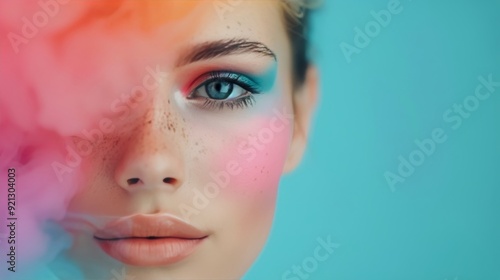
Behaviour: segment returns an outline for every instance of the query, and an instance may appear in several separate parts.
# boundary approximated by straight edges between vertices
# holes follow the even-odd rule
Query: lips
[[[208,237],[207,233],[175,217],[165,214],[156,214],[152,215],[140,214],[119,219],[107,224],[105,227],[95,232],[94,238],[105,253],[121,262],[131,265],[140,266],[155,266],[172,264],[181,260],[192,254],[202,243]]]

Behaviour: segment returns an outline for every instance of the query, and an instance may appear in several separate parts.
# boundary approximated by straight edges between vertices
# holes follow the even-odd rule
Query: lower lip
[[[125,264],[137,266],[157,266],[173,264],[182,260],[192,254],[205,238],[195,239],[167,238],[148,239],[146,238],[126,238],[128,239],[110,240],[98,240],[98,243],[103,250],[110,256]]]

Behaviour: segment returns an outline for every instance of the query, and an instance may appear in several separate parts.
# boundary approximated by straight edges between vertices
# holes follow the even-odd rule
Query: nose
[[[159,153],[138,154],[131,156],[127,156],[118,167],[116,173],[116,181],[121,187],[129,191],[145,189],[162,188],[172,190],[178,187],[181,183],[179,172],[177,171],[177,167],[173,160],[165,153],[157,152]]]
[[[140,125],[140,129],[136,129],[132,134],[129,140],[120,149],[122,153],[115,168],[115,181],[124,189],[128,191],[134,191],[148,189],[162,189],[172,191],[176,189],[182,184],[183,174],[181,151],[178,140],[176,141],[174,132],[162,129],[163,125],[154,121],[147,120]]]

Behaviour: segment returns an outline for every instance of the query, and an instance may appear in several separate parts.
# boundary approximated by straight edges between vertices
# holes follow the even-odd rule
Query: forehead
[[[191,14],[186,16],[186,21],[182,29],[186,36],[183,41],[183,45],[195,45],[201,43],[220,39],[235,38],[239,38],[261,42],[278,53],[282,43],[286,41],[286,33],[282,18],[280,5],[278,5],[279,1],[268,0],[256,1],[208,1],[204,4],[200,4]],[[182,31],[179,37],[182,38]]]

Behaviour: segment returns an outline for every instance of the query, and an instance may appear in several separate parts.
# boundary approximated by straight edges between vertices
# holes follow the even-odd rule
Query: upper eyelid
[[[241,83],[248,86],[247,83],[244,83],[238,79],[242,78],[250,81],[252,87],[260,88],[259,84],[250,77],[247,76],[247,75],[231,71],[212,71],[204,74],[200,76],[193,81],[188,88],[189,88],[190,95],[197,89],[202,86],[206,83],[210,81],[214,80],[218,78],[223,79],[227,79],[240,86]],[[234,78],[223,76],[222,75],[235,75],[236,77]],[[221,76],[217,77],[213,75],[221,75]]]
[[[223,78],[232,79],[230,78],[225,76],[233,75],[238,77],[247,77],[246,75],[241,73],[229,70],[220,70],[218,71],[210,71],[203,74],[196,78],[192,83],[193,84],[202,79],[207,77],[212,78]],[[254,81],[248,77],[253,83]],[[209,79],[205,79],[203,80],[207,80]],[[215,77],[218,76],[220,77]]]
[[[186,65],[179,68],[174,71],[174,81],[177,86],[185,96],[198,84],[202,81],[202,77],[206,77],[206,74],[212,72],[230,72],[240,74],[248,78],[260,88],[264,91],[270,90],[276,79],[277,74],[277,62],[258,58],[252,58],[252,56],[242,56],[233,58],[224,57],[216,58],[212,60],[204,61],[199,61],[193,64]]]

